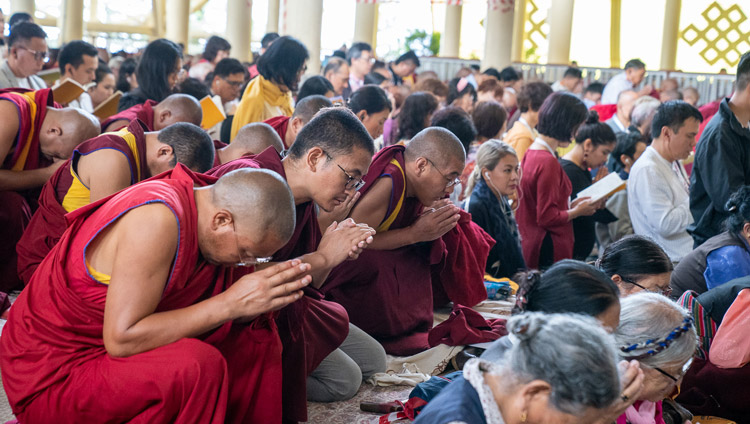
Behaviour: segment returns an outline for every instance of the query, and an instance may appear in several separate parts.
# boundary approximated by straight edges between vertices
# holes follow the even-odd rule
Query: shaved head
[[[312,95],[304,98],[295,105],[295,109],[292,118],[298,117],[305,124],[309,122],[321,109],[331,107],[333,106],[331,100],[324,96],[320,95]]]
[[[93,115],[80,109],[68,107],[60,109],[48,108],[46,117],[42,125],[42,130],[40,133],[40,142],[43,152],[49,156],[61,159],[67,159],[71,156],[74,149],[82,142],[99,135],[101,130],[99,120]],[[53,128],[60,131],[56,133],[50,133],[48,130]]]
[[[155,117],[154,124],[156,128],[153,130],[158,130],[177,122],[185,122],[200,126],[202,119],[202,109],[200,103],[192,96],[184,94],[172,94],[159,103],[154,108]],[[169,112],[170,116],[162,122],[158,117],[164,112]]]
[[[245,168],[230,172],[221,177],[211,188],[211,201],[216,208],[224,209],[231,213],[236,223],[235,228],[239,228],[238,235],[253,239],[258,244],[273,243],[278,245],[277,249],[281,247],[288,242],[294,232],[296,216],[294,199],[290,188],[280,175],[270,170]]]
[[[466,154],[463,146],[460,141],[453,133],[446,129],[437,127],[428,127],[417,134],[413,139],[406,144],[405,157],[407,161],[413,161],[420,157],[432,160],[439,165],[448,163],[454,160],[463,163],[465,162]]]
[[[269,125],[265,123],[260,122],[244,125],[238,132],[227,149],[243,152],[238,157],[247,154],[259,154],[267,148],[272,146],[280,154],[284,149],[284,145],[278,133]]]

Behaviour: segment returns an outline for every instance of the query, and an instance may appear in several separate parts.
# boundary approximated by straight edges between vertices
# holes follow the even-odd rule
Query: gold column
[[[309,58],[307,66],[307,75],[316,75],[320,73],[321,62],[320,58],[321,40],[323,0],[287,0],[286,7],[286,24],[287,34],[299,39],[307,48],[309,52]]]
[[[232,46],[232,56],[237,59],[244,62],[251,60],[252,56],[250,45],[251,37],[251,27],[252,21],[251,16],[252,2],[247,0],[228,0],[227,7],[227,21],[226,25],[227,33],[227,37]]]
[[[279,32],[279,22],[280,4],[280,0],[268,0],[268,11],[267,18],[266,33]]]
[[[11,0],[11,12],[13,13],[20,12],[24,12],[28,13],[33,16],[35,9],[35,4],[34,0]],[[8,19],[11,14],[7,14]]]
[[[610,66],[613,68],[621,68],[620,51],[621,16],[621,0],[611,0],[610,29],[611,30],[610,37]]]
[[[524,62],[524,54],[523,47],[525,31],[526,13],[526,4],[525,0],[515,0],[515,4],[513,26],[512,51],[511,55],[513,62]]]
[[[355,15],[355,27],[354,31],[353,42],[364,42],[373,46],[375,42],[375,38],[377,31],[377,19],[378,3],[367,3],[359,2],[356,4]]]
[[[61,10],[62,14],[61,19],[57,19],[60,26],[61,40],[63,44],[75,40],[81,40],[83,37],[83,0],[64,0]]]
[[[665,9],[665,15],[663,29],[663,34],[660,67],[661,70],[676,70],[676,65],[677,48],[679,33],[679,25],[681,6],[681,0],[666,0]]]
[[[446,6],[445,24],[445,28],[441,37],[440,48],[440,57],[459,57],[461,28],[462,10],[462,5],[452,5],[450,4]]]
[[[549,33],[548,37],[549,43],[548,63],[552,64],[567,65],[570,61],[570,44],[571,40],[574,0],[554,0],[551,4],[547,20],[549,24]]]
[[[166,0],[166,38],[167,38],[176,43],[182,43],[187,51],[189,32],[189,22],[190,2],[183,0]]]

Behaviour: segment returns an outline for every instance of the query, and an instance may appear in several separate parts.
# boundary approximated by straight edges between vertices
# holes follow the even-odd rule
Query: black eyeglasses
[[[678,383],[680,379],[682,379],[691,366],[693,359],[691,358],[683,365],[682,370],[680,376],[677,378],[658,367],[653,367],[653,369],[672,380],[676,383]]]
[[[621,278],[622,281],[636,286],[647,292],[652,293],[661,294],[668,297],[672,294],[672,290],[671,286],[664,289],[659,288],[653,289],[649,289],[638,283],[629,279],[622,277]]]
[[[342,172],[346,175],[347,179],[345,185],[345,189],[348,190],[354,189],[356,191],[360,190],[365,184],[364,180],[360,178],[357,178],[351,175],[342,167],[326,152],[324,152],[328,158],[330,160],[339,167]]]
[[[222,78],[224,81],[234,88],[238,88],[242,86],[244,83],[244,81],[233,81],[226,78]]]
[[[460,184],[460,179],[456,177],[452,179],[444,174],[434,163],[434,162],[427,158],[425,158],[432,166],[446,181],[446,188],[449,188],[455,185]]]

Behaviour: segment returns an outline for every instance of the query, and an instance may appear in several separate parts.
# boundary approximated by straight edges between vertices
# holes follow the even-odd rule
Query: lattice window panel
[[[722,7],[718,2],[712,2],[701,14],[705,21],[703,28],[699,29],[697,25],[691,23],[681,31],[680,37],[691,46],[704,46],[699,54],[709,65],[713,65],[720,61],[724,61],[729,67],[734,67],[738,64],[740,56],[750,49],[750,24],[746,15],[738,5],[734,4],[726,8]]]
[[[542,56],[546,57],[547,53],[549,28],[547,22],[547,16],[550,4],[550,0],[526,0],[526,7],[524,33],[523,51],[524,59],[528,61],[538,61]]]

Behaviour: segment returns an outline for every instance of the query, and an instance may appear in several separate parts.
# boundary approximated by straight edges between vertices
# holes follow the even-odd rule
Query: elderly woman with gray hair
[[[665,296],[652,293],[641,292],[621,299],[620,323],[615,333],[620,357],[625,360],[638,360],[644,375],[643,387],[637,401],[618,418],[617,424],[663,424],[662,411],[662,400],[673,392],[691,365],[693,356],[697,348],[697,337],[692,320],[684,310]]]
[[[432,400],[419,415],[414,424],[483,423],[491,424],[604,422],[602,417],[611,415],[612,405],[623,397],[636,396],[638,391],[631,393],[621,392],[617,355],[612,337],[592,318],[579,315],[527,313],[510,318],[507,327],[515,341],[499,363],[473,358],[464,366],[464,375],[453,381]],[[628,387],[625,391],[637,389]]]

